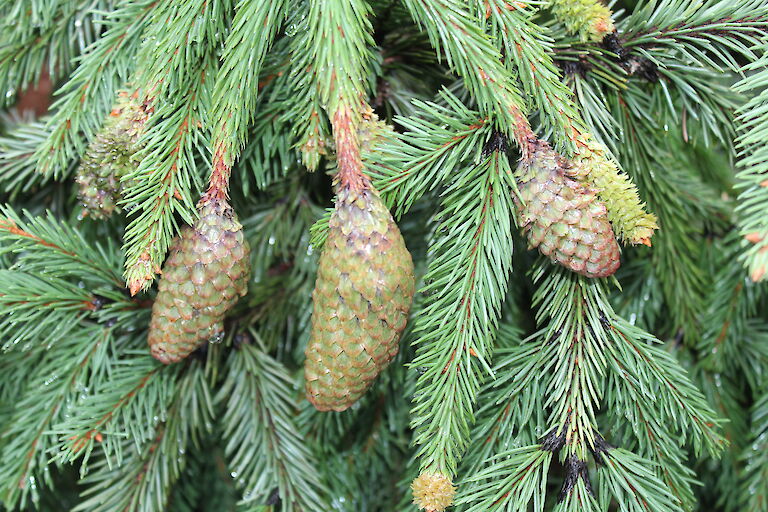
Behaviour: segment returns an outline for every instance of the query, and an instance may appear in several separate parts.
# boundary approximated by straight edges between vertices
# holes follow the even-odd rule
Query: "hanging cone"
[[[98,219],[109,217],[118,207],[125,185],[121,180],[124,176],[135,169],[139,163],[137,155],[139,149],[138,142],[145,123],[148,117],[148,113],[135,97],[131,97],[125,92],[121,92],[117,103],[109,115],[104,125],[89,146],[77,170],[75,180],[79,187],[78,198],[84,209],[83,215]]]
[[[361,189],[340,187],[330,224],[328,236],[320,258],[317,279],[314,292],[311,337],[306,350],[305,373],[307,398],[319,411],[344,410],[358,400],[397,353],[399,338],[405,326],[414,291],[413,263],[397,225],[375,189],[368,187]]]
[[[158,293],[153,307],[148,340],[153,357],[166,364],[181,360],[207,341],[219,338],[223,333],[222,321],[226,313],[247,290],[247,282],[250,268],[248,243],[244,238],[242,228],[229,204],[224,199],[211,199],[200,208],[200,217],[193,227],[185,227],[174,241],[168,258],[163,268]]]
[[[620,265],[619,247],[608,219],[605,205],[598,200],[594,191],[571,177],[568,173],[567,163],[544,142],[536,141],[530,149],[528,156],[521,161],[516,172],[519,196],[515,198],[519,213],[520,224],[531,248],[536,248],[553,261],[587,277],[604,277],[614,274]]]

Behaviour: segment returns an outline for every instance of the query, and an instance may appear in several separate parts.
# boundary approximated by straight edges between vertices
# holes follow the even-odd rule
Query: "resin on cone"
[[[544,142],[536,141],[529,150],[528,157],[521,160],[516,173],[519,195],[515,198],[519,212],[520,224],[531,248],[538,248],[540,252],[556,262],[575,272],[591,278],[611,276],[620,267],[620,250],[610,223],[605,205],[597,199],[596,192],[569,175],[568,163]]]
[[[406,323],[414,291],[413,263],[397,225],[375,189],[368,186],[360,190],[342,186],[338,193],[334,212],[331,216],[328,235],[320,260],[314,293],[311,336],[306,350],[305,373],[307,399],[320,411],[344,411],[361,397],[398,352],[398,342]]]
[[[223,332],[223,320],[226,313],[246,292],[250,266],[249,257],[249,247],[244,237],[242,228],[229,204],[223,199],[212,199],[200,207],[200,216],[193,227],[185,227],[174,241],[168,258],[163,268],[158,293],[153,306],[148,339],[153,357],[166,364],[181,360],[207,341],[219,339]]]

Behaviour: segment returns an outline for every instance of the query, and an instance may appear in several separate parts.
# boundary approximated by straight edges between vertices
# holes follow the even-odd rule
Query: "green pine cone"
[[[615,31],[615,26],[612,20],[612,11],[599,0],[551,0],[549,6],[556,18],[565,25],[567,32],[574,34],[578,34],[582,42],[600,42],[607,35]]]
[[[593,278],[613,275],[620,265],[619,247],[610,223],[605,205],[597,199],[595,192],[569,175],[565,161],[544,142],[538,141],[527,159],[520,161],[516,174],[520,196],[515,198],[519,213],[520,224],[532,248],[538,247],[539,251],[554,261],[577,273]]]
[[[193,227],[185,227],[174,241],[168,258],[164,265],[158,293],[154,303],[148,338],[153,357],[166,364],[176,362],[184,358],[205,342],[221,336],[223,329],[222,321],[226,313],[247,290],[247,282],[250,268],[248,244],[244,237],[242,228],[229,204],[222,200],[212,200],[200,208],[200,217]]]
[[[399,230],[390,213],[374,189],[355,190],[341,189],[337,197],[335,210],[330,220],[328,236],[320,258],[317,278],[314,292],[311,336],[306,350],[305,373],[307,399],[319,410],[345,410],[361,397],[398,352],[398,341],[406,323],[414,292],[414,270],[412,260]]]
[[[100,133],[90,145],[78,168],[75,180],[79,186],[78,197],[81,204],[84,209],[83,216],[87,215],[97,219],[109,217],[115,209],[120,197],[120,177],[124,171],[120,164],[111,162],[111,153],[110,146]]]
[[[127,93],[121,93],[117,103],[105,122],[104,126],[91,143],[81,161],[76,174],[75,180],[79,187],[78,197],[84,209],[83,215],[98,219],[109,217],[115,210],[119,210],[117,204],[122,198],[122,192],[126,185],[121,182],[121,178],[137,167],[140,159],[136,156],[139,149],[138,142],[143,126],[148,116],[144,109],[135,98],[130,98]]]
[[[658,227],[656,216],[645,211],[645,204],[641,202],[637,189],[628,175],[620,171],[614,161],[609,157],[607,149],[588,134],[583,134],[576,152],[571,161],[575,171],[594,187],[599,198],[606,206],[609,220],[616,235],[626,243],[651,245],[651,237]]]

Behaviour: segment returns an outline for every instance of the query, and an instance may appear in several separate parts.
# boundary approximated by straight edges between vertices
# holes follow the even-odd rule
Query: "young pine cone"
[[[148,115],[143,106],[134,98],[130,98],[127,93],[121,93],[118,102],[109,115],[104,125],[89,146],[77,170],[75,180],[79,187],[78,198],[84,209],[84,214],[97,219],[109,217],[118,208],[117,204],[122,198],[122,192],[126,185],[120,180],[139,165],[139,159],[136,155],[139,150],[138,140]]]
[[[250,266],[249,259],[249,247],[233,210],[226,201],[213,199],[200,208],[200,217],[193,227],[185,227],[174,241],[168,258],[164,265],[158,293],[153,307],[148,339],[153,357],[166,364],[181,360],[207,341],[221,336],[223,329],[222,322],[226,312],[246,293]]]
[[[598,200],[594,191],[569,176],[566,162],[544,142],[537,140],[528,157],[521,160],[516,173],[519,195],[516,199],[521,226],[531,248],[536,248],[553,261],[587,277],[604,277],[612,275],[620,265],[620,252],[604,204]]]
[[[399,230],[390,213],[374,189],[353,190],[342,187],[337,197],[335,210],[330,220],[328,237],[321,255],[313,298],[313,307],[311,337],[306,349],[305,374],[307,399],[319,410],[345,410],[361,397],[379,374],[397,354],[400,335],[405,326],[414,291],[413,263]]]
[[[594,187],[599,199],[606,205],[609,220],[618,239],[630,244],[644,244],[650,246],[653,233],[658,228],[656,216],[645,211],[645,204],[641,202],[637,189],[628,175],[620,171],[609,155],[606,147],[591,138],[590,134],[585,134],[580,137],[576,153],[572,159],[573,169],[584,180]]]

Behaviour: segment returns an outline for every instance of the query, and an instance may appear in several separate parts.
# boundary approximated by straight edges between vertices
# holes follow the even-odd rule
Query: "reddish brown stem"
[[[356,125],[359,120],[355,118],[355,112],[349,106],[341,104],[334,114],[332,121],[337,156],[338,168],[337,179],[341,187],[359,191],[369,188],[370,184],[368,177],[364,174],[356,130]]]
[[[213,199],[226,200],[228,196],[229,179],[231,174],[231,165],[227,164],[225,160],[225,153],[222,147],[215,152],[213,163],[208,189],[202,197],[199,204],[203,204],[208,202]]]

